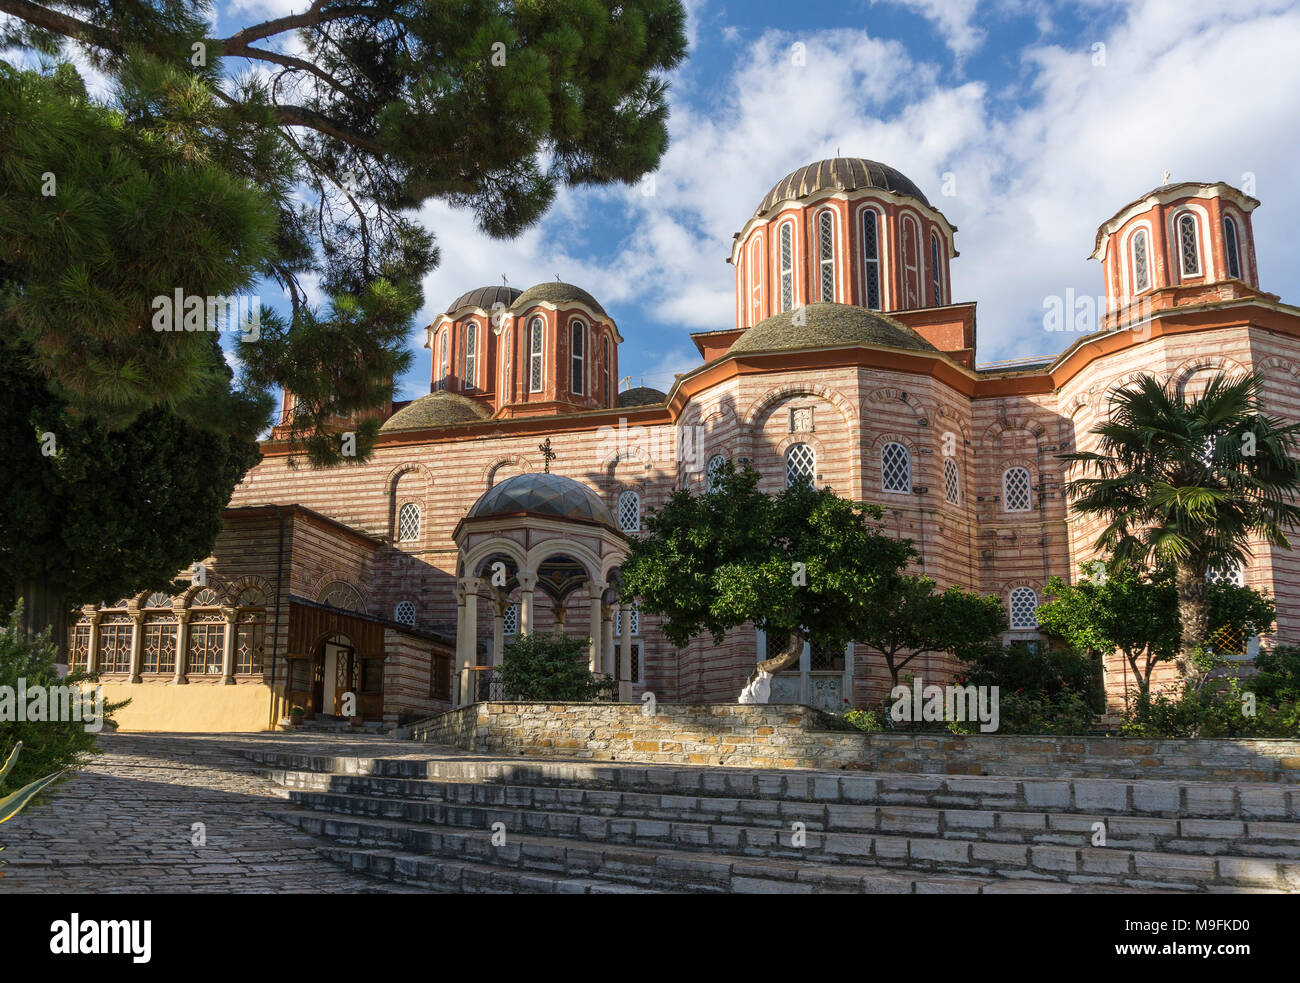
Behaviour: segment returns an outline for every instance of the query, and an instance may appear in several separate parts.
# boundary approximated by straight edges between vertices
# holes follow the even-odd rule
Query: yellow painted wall
[[[114,719],[121,731],[202,732],[248,732],[270,730],[271,690],[267,684],[199,685],[103,684],[105,702],[110,703],[130,699],[129,705],[116,712]]]

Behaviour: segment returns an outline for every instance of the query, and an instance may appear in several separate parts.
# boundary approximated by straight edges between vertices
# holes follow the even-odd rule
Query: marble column
[[[142,682],[141,674],[142,662],[144,615],[143,611],[134,608],[128,610],[132,620],[132,637],[130,653],[129,675],[129,683],[138,684]]]
[[[505,633],[504,628],[505,611],[508,601],[503,595],[498,595],[493,604],[494,615],[493,624],[493,643],[491,664],[495,667],[500,666],[502,662]]]
[[[621,702],[631,702],[632,698],[631,663],[631,603],[621,602],[619,606],[620,617],[619,680],[619,698]]]
[[[223,638],[223,660],[222,685],[235,685],[234,671],[235,651],[237,621],[237,610],[233,608],[223,608],[222,613],[225,619],[225,630]]]
[[[189,622],[190,612],[186,610],[176,611],[177,619],[177,638],[175,668],[173,681],[173,685],[183,685],[189,683],[185,673],[189,635]]]
[[[98,609],[93,608],[86,611],[90,625],[86,668],[88,672],[93,673],[98,670],[99,626],[102,615]]]
[[[603,668],[602,633],[601,628],[602,596],[605,584],[601,583],[597,584],[593,583],[589,589],[589,609],[590,613],[589,624],[590,635],[589,644],[589,669],[593,674],[600,673]]]
[[[519,630],[521,635],[531,634],[533,630],[534,612],[534,590],[536,583],[536,573],[521,571],[518,576],[521,589],[520,626]]]
[[[618,674],[616,651],[614,647],[614,621],[612,608],[607,604],[602,606],[601,628],[602,640],[602,650],[604,657],[603,671],[616,678]]]

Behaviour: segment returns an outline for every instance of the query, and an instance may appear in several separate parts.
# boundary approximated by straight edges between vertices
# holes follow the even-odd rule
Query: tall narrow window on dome
[[[903,232],[902,255],[904,271],[904,290],[905,308],[910,309],[916,308],[920,302],[920,277],[919,230],[915,219],[905,215],[902,224]]]
[[[750,280],[751,309],[750,324],[756,323],[761,319],[762,303],[762,282],[763,260],[762,240],[756,238],[750,249]]]
[[[1224,245],[1227,270],[1229,277],[1241,279],[1241,268],[1238,233],[1235,221],[1230,217],[1225,217],[1223,222],[1224,234]]]
[[[611,370],[610,351],[611,347],[609,338],[607,336],[603,341],[602,365],[604,385],[604,397],[603,401],[606,407],[612,405],[611,388]]]
[[[478,325],[471,321],[464,325],[462,357],[462,389],[471,390],[476,388],[477,378],[476,374]]]
[[[530,393],[542,393],[544,380],[543,363],[544,322],[539,316],[530,321],[530,364],[529,369]]]
[[[1133,288],[1135,294],[1143,292],[1150,288],[1150,276],[1148,238],[1145,230],[1139,230],[1134,235],[1132,241]]]
[[[830,210],[819,212],[817,225],[819,282],[820,286],[820,301],[831,302],[835,301],[834,220]]]
[[[786,476],[786,486],[788,487],[799,481],[808,481],[811,485],[815,480],[815,453],[811,447],[804,443],[797,443],[790,446],[785,454]]]
[[[944,464],[945,492],[945,502],[954,505],[961,505],[960,482],[960,472],[958,466],[953,458],[947,457]]]
[[[781,311],[785,312],[794,309],[794,267],[793,244],[793,224],[787,222],[781,226],[779,231]]]
[[[440,333],[439,339],[439,375],[437,385],[438,390],[445,390],[447,386],[449,370],[448,345],[448,331],[445,330]]]
[[[1201,271],[1196,217],[1190,213],[1184,213],[1177,221],[1178,239],[1181,261],[1182,276],[1199,276]]]
[[[575,320],[571,326],[571,390],[574,394],[583,395],[584,391],[586,325],[581,321]]]
[[[911,493],[910,453],[905,446],[897,442],[888,442],[881,450],[882,486],[883,491],[897,493]]]
[[[879,233],[879,216],[875,210],[869,208],[862,211],[862,237],[864,262],[866,305],[870,310],[881,310],[881,283]]]
[[[503,404],[511,400],[511,378],[512,344],[511,329],[507,328],[503,335],[503,363],[499,395],[499,402]]]
[[[940,245],[938,235],[932,232],[931,240],[932,286],[932,306],[939,306],[943,303],[940,260]]]

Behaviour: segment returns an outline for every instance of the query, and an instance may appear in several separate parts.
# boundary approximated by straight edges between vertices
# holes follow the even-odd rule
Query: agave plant
[[[39,779],[0,799],[0,824],[13,817],[28,804],[45,788],[61,776],[62,770]],[[15,746],[0,770],[0,787],[14,766],[22,746],[21,740]]]

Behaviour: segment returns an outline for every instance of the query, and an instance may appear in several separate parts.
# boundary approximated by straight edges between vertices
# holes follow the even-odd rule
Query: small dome
[[[612,514],[596,492],[583,483],[561,475],[546,473],[531,473],[513,476],[492,487],[479,498],[466,515],[466,520],[525,513],[563,519],[597,523],[618,530]]]
[[[929,201],[914,182],[897,170],[879,162],[858,158],[840,158],[836,157],[807,165],[788,174],[769,191],[755,212],[756,218],[783,201],[799,199],[823,190],[853,191],[865,188],[875,188],[910,196],[929,206]]]
[[[770,316],[747,330],[730,347],[727,354],[735,354],[851,344],[856,343],[933,352],[938,350],[912,329],[885,315],[861,307],[832,303],[812,303],[802,308]],[[795,312],[802,312],[803,323],[795,324]]]
[[[665,393],[656,389],[648,387],[634,387],[619,393],[618,398],[618,406],[623,407],[634,407],[659,404],[664,403],[667,397]]]
[[[456,299],[447,309],[445,313],[449,315],[468,307],[491,311],[497,303],[507,308],[520,296],[521,290],[505,286],[485,286],[466,292]]]
[[[602,316],[609,316],[591,294],[581,288],[571,284],[555,281],[550,281],[538,284],[527,289],[514,300],[512,310],[518,312],[537,302],[548,302],[558,307],[575,302],[583,304],[595,313]]]
[[[424,429],[430,427],[477,422],[489,418],[491,414],[487,409],[475,401],[461,395],[445,391],[438,391],[413,400],[391,416],[380,428],[381,433]]]

